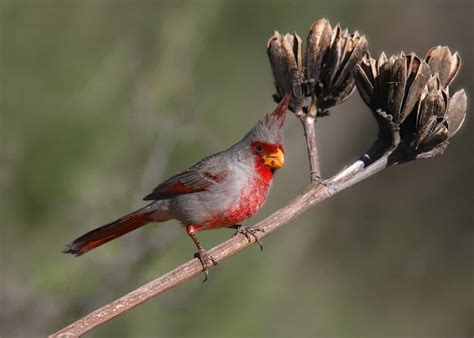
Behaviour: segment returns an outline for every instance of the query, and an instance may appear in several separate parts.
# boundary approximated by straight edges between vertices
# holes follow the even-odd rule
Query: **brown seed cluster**
[[[459,129],[466,115],[467,103],[467,98],[463,90],[458,91],[451,97],[449,93],[449,86],[459,70],[461,63],[458,53],[453,55],[448,47],[435,47],[430,50],[424,60],[413,53],[394,55],[387,59],[383,52],[377,60],[367,56],[355,69],[355,76],[357,87],[362,98],[371,109],[379,124],[381,136],[389,137],[390,123],[399,126],[401,138],[404,145],[417,153],[428,151],[441,144],[456,133]],[[381,113],[391,118],[387,120]]]
[[[361,36],[358,32],[350,33],[337,25],[333,29],[327,19],[322,19],[313,23],[308,34],[304,63],[302,57],[302,44],[301,39],[296,33],[283,35],[277,32],[268,40],[267,51],[273,72],[277,93],[274,97],[277,102],[284,96],[291,93],[293,97],[290,107],[296,114],[307,113],[313,109],[315,114],[324,115],[329,108],[344,101],[352,94],[354,87],[353,69],[366,53],[368,45],[365,36]]]

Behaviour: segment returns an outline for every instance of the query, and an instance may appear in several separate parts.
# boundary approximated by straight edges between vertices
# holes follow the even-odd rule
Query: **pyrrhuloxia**
[[[198,255],[207,277],[209,267],[216,262],[205,250],[197,238],[196,232],[203,230],[227,227],[235,228],[248,238],[255,235],[255,230],[251,231],[239,225],[239,223],[254,215],[265,202],[270,189],[274,172],[284,165],[284,120],[290,97],[286,96],[272,113],[268,114],[237,143],[225,150],[205,158],[186,170],[170,178],[157,186],[144,200],[154,200],[150,204],[110,223],[97,228],[67,244],[63,252],[79,256],[101,245],[151,222],[162,222],[172,219],[177,219],[185,226],[187,232],[198,248]]]

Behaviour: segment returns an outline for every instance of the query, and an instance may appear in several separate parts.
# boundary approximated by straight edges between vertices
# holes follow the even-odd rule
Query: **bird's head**
[[[273,112],[268,114],[262,119],[257,124],[246,136],[243,141],[248,153],[254,158],[254,162],[259,170],[263,172],[268,172],[272,174],[276,170],[284,166],[284,127],[285,115],[290,99],[290,95],[284,97]]]

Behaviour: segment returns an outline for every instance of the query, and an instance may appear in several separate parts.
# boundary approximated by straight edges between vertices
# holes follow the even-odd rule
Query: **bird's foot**
[[[235,235],[240,234],[244,235],[250,243],[251,242],[253,238],[257,244],[258,243],[260,247],[260,250],[263,251],[263,245],[262,243],[256,235],[257,232],[261,232],[264,233],[265,231],[264,229],[256,227],[250,228],[248,228],[242,225],[237,225],[237,230],[235,234]]]
[[[208,278],[209,268],[213,266],[213,265],[217,265],[217,261],[203,249],[199,249],[198,253],[195,254],[195,257],[199,259],[201,263],[203,268],[203,272],[205,273],[205,277],[203,281],[204,282],[206,282]]]

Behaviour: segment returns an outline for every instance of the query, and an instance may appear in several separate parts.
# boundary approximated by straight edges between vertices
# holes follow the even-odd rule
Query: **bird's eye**
[[[255,147],[256,151],[258,152],[262,152],[263,150],[263,146],[261,144],[257,144]]]

